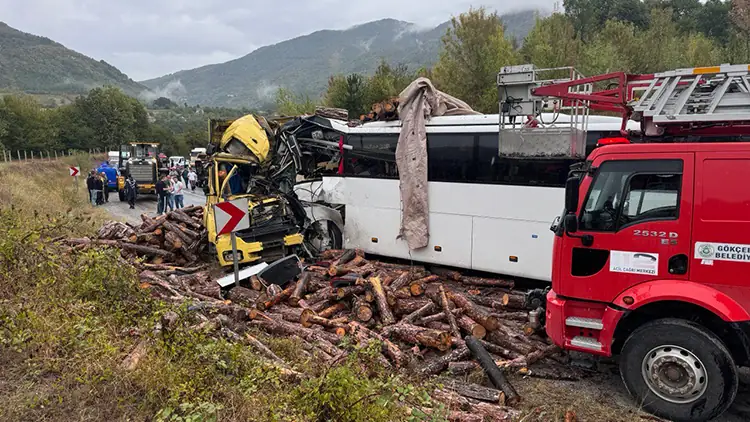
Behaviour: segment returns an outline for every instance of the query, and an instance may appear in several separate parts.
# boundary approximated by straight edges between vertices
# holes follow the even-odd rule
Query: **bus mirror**
[[[566,180],[565,195],[565,208],[567,214],[575,214],[577,210],[579,197],[578,195],[579,185],[579,179],[576,177],[571,177]]]
[[[578,224],[577,216],[574,213],[570,213],[565,215],[564,222],[564,227],[566,232],[569,233],[573,233],[577,232]]]

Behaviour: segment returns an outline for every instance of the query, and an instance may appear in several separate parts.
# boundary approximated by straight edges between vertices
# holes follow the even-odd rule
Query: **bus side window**
[[[475,133],[427,133],[428,161],[428,180],[439,182],[471,182],[476,181],[475,144]]]
[[[386,134],[384,135],[350,135],[347,139],[347,144],[352,145],[353,149],[344,153],[344,175],[353,176],[379,178],[398,178],[398,173],[395,161],[395,152],[398,139],[398,134]]]
[[[479,182],[502,182],[502,174],[504,167],[498,157],[499,151],[499,137],[497,133],[480,133],[478,136],[478,143],[477,154],[475,163],[476,179]]]

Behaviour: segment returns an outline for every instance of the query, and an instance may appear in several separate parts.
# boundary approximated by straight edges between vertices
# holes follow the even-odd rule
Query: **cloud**
[[[19,7],[19,0],[0,0],[3,21],[17,29],[50,38],[84,54],[109,62],[136,80],[142,80],[208,64],[221,62],[242,56],[261,46],[275,43],[322,29],[343,29],[377,19],[390,18],[412,22],[421,28],[433,27],[466,10],[483,5],[500,12],[539,7],[550,8],[555,0],[498,0],[490,1],[454,0],[450,2],[436,2],[429,0],[380,0],[376,8],[369,3],[346,0],[320,0],[313,2],[297,0],[255,0],[251,2],[236,0],[132,0],[125,2],[106,2],[99,0],[23,0],[23,7]]]

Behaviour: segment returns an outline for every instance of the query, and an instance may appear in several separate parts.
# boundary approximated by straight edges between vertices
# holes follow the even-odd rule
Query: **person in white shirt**
[[[184,208],[184,194],[185,184],[178,176],[173,177],[172,189],[172,193],[174,200],[176,209]]]
[[[191,190],[192,191],[194,191],[196,187],[197,183],[197,173],[191,168],[188,174],[188,178]]]

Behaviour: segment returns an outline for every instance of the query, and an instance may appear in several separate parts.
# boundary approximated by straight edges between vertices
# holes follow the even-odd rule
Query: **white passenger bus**
[[[334,141],[343,137],[343,174],[324,176],[322,181],[298,185],[296,192],[301,199],[329,203],[343,214],[343,247],[360,249],[373,254],[545,281],[551,280],[553,234],[550,230],[550,223],[560,214],[569,167],[575,160],[554,158],[524,159],[499,157],[499,115],[432,117],[427,124],[429,223],[429,244],[426,248],[410,251],[405,241],[399,238],[401,207],[395,152],[400,130],[400,122],[374,122],[352,127],[341,121],[316,117],[314,121],[322,127],[313,138]],[[617,117],[590,116],[587,128],[587,155],[599,139],[618,136],[622,120]],[[557,124],[570,126],[568,116],[560,115]],[[629,129],[637,129],[636,122],[630,122]]]

